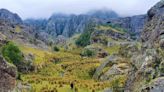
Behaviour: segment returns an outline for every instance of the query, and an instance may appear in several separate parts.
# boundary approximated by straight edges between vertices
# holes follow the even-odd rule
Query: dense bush
[[[95,24],[93,23],[89,23],[86,27],[84,31],[76,41],[77,42],[75,42],[77,46],[85,47],[86,46],[90,44],[90,37],[92,33],[94,30]]]
[[[96,55],[96,52],[93,50],[88,49],[84,49],[84,51],[82,51],[81,55],[84,56],[91,57]]]
[[[19,65],[17,64],[21,63],[22,59],[23,61],[23,56],[21,52],[17,46],[15,45],[13,44],[15,43],[9,42],[7,45],[3,46],[2,51],[2,53],[5,59],[9,62],[14,64],[15,65]]]
[[[57,52],[61,50],[56,46],[55,47],[54,45],[53,50]]]

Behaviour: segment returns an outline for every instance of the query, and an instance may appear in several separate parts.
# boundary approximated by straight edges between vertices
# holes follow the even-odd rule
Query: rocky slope
[[[126,88],[127,92],[149,92],[161,92],[164,88],[163,83],[164,85],[163,78],[163,39],[164,21],[164,1],[162,0],[154,6],[149,10],[147,15],[148,17],[148,19],[145,26],[144,27],[144,31],[143,31],[141,36],[142,44],[142,50],[140,54],[138,54],[132,58],[132,63],[137,67],[128,75],[130,76],[126,84]]]
[[[136,16],[122,18],[112,19],[108,20],[108,22],[106,23],[116,25],[120,26],[120,27],[125,29],[130,33],[132,33],[130,34],[136,38],[139,38],[144,27],[144,25],[147,19],[147,15],[140,15]]]
[[[13,13],[5,9],[0,9],[0,19],[3,20],[8,21],[13,24],[22,24],[23,23],[21,19],[17,14],[13,14]]]
[[[17,69],[14,65],[7,63],[7,62],[1,55],[0,53],[0,91],[3,92],[8,92],[14,90],[14,89],[16,85],[16,79],[17,73]],[[0,34],[0,47],[7,43],[6,38],[5,39],[4,35]]]
[[[57,14],[52,15],[48,20],[38,20],[28,19],[23,22],[26,24],[26,25],[31,27],[34,31],[34,33],[32,33],[38,37],[36,38],[38,38],[45,42],[50,42],[55,40],[56,37],[57,39],[59,35],[61,38],[61,35],[66,38],[73,36],[75,34],[82,33],[84,30],[86,26],[90,21],[94,21],[99,23],[101,21],[105,19],[113,18],[117,18],[118,17],[118,13],[117,15],[114,11],[104,10],[105,11],[100,10],[96,10],[98,11],[93,11],[86,14],[75,15]]]
[[[21,44],[23,43],[30,44],[32,45],[32,43],[34,47],[35,45],[38,46],[40,45],[40,47],[46,48],[45,44],[41,41],[36,38],[35,37],[32,33],[33,31],[34,30],[30,27],[23,24],[25,23],[23,23],[21,18],[18,15],[11,12],[5,9],[1,9],[0,12],[0,34],[3,34],[7,39],[8,40],[12,40]]]
[[[93,21],[97,23],[98,24],[106,24],[106,22],[109,24],[116,25],[127,30],[133,37],[135,39],[139,38],[141,32],[146,19],[146,15],[132,16],[134,17],[117,18],[120,16],[113,11],[103,10],[98,10],[96,11],[91,11],[86,14],[74,15],[56,14],[52,15],[48,20],[42,19],[34,20],[36,19],[28,19],[24,21],[25,25],[29,26],[33,29],[33,33],[36,37],[37,38],[47,43],[56,41],[55,40],[55,38],[58,38],[58,36],[65,38],[72,37],[74,34],[83,33],[86,26],[89,22]]]
[[[2,56],[0,56],[0,91],[3,92],[8,92],[14,90],[15,86],[16,86],[16,82],[17,70],[15,66],[8,63],[7,64],[7,60],[6,62]]]
[[[162,0],[161,1],[151,8],[145,16],[147,16],[146,20],[145,18],[145,23],[146,23],[143,27],[143,32],[141,32],[141,43],[133,43],[125,44],[121,46],[118,53],[110,56],[103,61],[101,65],[97,68],[95,73],[93,77],[95,79],[103,81],[107,81],[105,80],[111,81],[115,80],[114,84],[118,86],[114,88],[118,91],[115,92],[120,92],[117,90],[123,90],[126,92],[162,92],[164,89],[164,81],[163,72],[164,67],[163,66],[164,54],[163,49],[164,43],[163,39],[164,21],[164,1]],[[123,80],[124,79],[126,80],[122,82],[124,83],[125,82],[126,83],[121,86],[118,82]],[[116,23],[117,25],[117,22],[121,24],[120,20],[117,20]],[[122,80],[121,76],[122,77],[124,78]]]

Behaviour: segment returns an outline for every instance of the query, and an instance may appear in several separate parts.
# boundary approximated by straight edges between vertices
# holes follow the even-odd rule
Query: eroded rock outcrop
[[[12,91],[15,87],[16,83],[16,80],[17,70],[15,66],[10,64],[6,62],[2,56],[0,56],[0,92],[8,92]]]
[[[130,73],[129,74],[130,77],[129,77],[126,84],[126,92],[161,92],[164,90],[163,81],[163,75],[160,75],[163,73],[163,69],[161,65],[163,65],[164,55],[163,54],[163,39],[164,21],[164,1],[162,0],[149,10],[147,15],[148,17],[148,19],[141,36],[142,44],[142,50],[140,54],[137,55],[140,57],[137,57],[135,62],[134,63],[134,64],[136,67],[137,68]]]
[[[145,21],[146,23],[147,15],[138,15],[136,16],[128,17],[120,18],[112,19],[108,20],[109,25],[110,23],[116,25],[120,26],[120,27],[125,29],[130,33],[132,33],[130,34],[136,38],[139,38],[144,27]]]
[[[0,9],[0,19],[7,21],[13,24],[22,24],[23,23],[20,17],[15,13],[13,13],[5,9]]]

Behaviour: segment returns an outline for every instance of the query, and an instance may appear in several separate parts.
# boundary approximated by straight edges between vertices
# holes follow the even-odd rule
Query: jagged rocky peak
[[[49,33],[54,36],[62,35],[66,37],[69,37],[75,34],[75,33],[79,33],[83,32],[85,27],[88,22],[93,20],[94,19],[102,20],[104,19],[117,18],[118,16],[114,11],[100,10],[96,10],[98,11],[94,11],[86,14],[74,15],[75,14],[70,15],[60,14],[55,14],[50,17],[48,21],[48,23],[46,29],[48,32]]]
[[[146,24],[142,33],[141,38],[143,43],[146,42],[147,42],[147,46],[148,44],[150,48],[151,47],[156,44],[160,43],[161,47],[162,46],[164,45],[163,40],[162,36],[163,38],[164,25],[164,1],[162,0],[153,7],[149,10],[147,16],[148,16],[148,20]]]
[[[48,32],[49,33],[54,36],[62,35],[66,37],[69,37],[76,33],[80,33],[84,31],[82,30],[86,27],[85,26],[90,19],[90,17],[86,15],[60,15],[62,14],[58,15],[60,14],[55,15],[57,14],[53,15],[49,18],[48,23],[46,29]]]
[[[0,19],[3,20],[7,21],[13,24],[22,24],[23,23],[21,18],[15,13],[13,13],[9,11],[6,9],[0,9]]]
[[[148,15],[150,20],[155,16],[158,16],[159,14],[163,14],[164,10],[163,12],[164,6],[164,1],[162,0],[158,3],[148,11]]]

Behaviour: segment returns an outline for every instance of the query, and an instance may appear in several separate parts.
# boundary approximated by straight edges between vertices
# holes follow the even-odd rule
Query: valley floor
[[[20,86],[22,92],[26,91],[37,92],[101,92],[106,88],[110,87],[110,83],[108,81],[100,82],[92,79],[92,77],[96,69],[101,63],[101,59],[95,57],[87,58],[82,58],[77,51],[79,50],[73,51],[66,51],[62,50],[58,52],[54,52],[46,51],[34,48],[30,48],[26,46],[21,46],[21,50],[26,54],[31,54],[35,55],[35,59],[34,62],[37,68],[36,70],[35,68],[35,72],[31,72],[26,74],[21,74],[21,78],[22,82],[21,85],[19,85],[19,84],[20,82],[18,80],[18,90]]]

